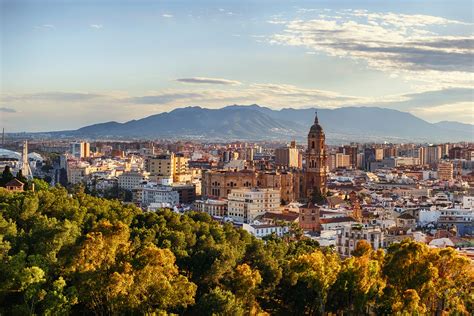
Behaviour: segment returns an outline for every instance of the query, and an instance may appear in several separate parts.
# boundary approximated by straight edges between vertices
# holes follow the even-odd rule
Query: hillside
[[[0,315],[290,315],[322,315],[326,313],[354,315],[377,314],[392,315],[468,315],[474,304],[472,295],[473,263],[450,248],[438,249],[408,240],[393,244],[386,252],[373,250],[368,242],[359,242],[352,258],[341,259],[333,249],[320,247],[316,241],[303,239],[300,228],[292,228],[284,238],[270,236],[265,242],[228,223],[220,224],[205,213],[191,212],[180,214],[167,210],[144,212],[133,205],[123,205],[119,201],[95,198],[79,190],[70,193],[64,188],[38,184],[36,192],[12,193],[0,187],[0,308]]]

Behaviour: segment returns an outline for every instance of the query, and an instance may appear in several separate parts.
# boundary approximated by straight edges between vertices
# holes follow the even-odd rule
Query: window
[[[312,141],[311,146],[312,149],[316,148],[315,147],[315,143],[316,142]]]

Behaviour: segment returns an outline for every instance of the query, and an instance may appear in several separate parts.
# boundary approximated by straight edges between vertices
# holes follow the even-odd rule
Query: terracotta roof
[[[397,217],[399,218],[402,219],[416,219],[415,217],[407,213],[405,213],[401,215]]]
[[[338,196],[329,196],[331,197],[327,197],[327,200],[329,204],[335,205],[340,204],[345,202],[345,200]]]
[[[356,222],[356,220],[352,217],[335,217],[333,218],[324,218],[320,219],[320,223],[322,224],[331,223],[335,223],[352,222]]]
[[[17,179],[15,178],[14,178],[5,185],[7,187],[23,187],[24,185],[24,183],[23,183]]]
[[[266,212],[263,216],[263,218],[271,219],[275,220],[294,221],[299,217],[299,214],[297,213],[282,213]]]

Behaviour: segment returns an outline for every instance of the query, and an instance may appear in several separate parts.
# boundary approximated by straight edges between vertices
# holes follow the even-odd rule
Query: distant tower
[[[30,180],[33,178],[31,169],[29,164],[28,155],[28,143],[26,139],[23,144],[22,156],[21,167],[22,172],[23,176]]]
[[[2,128],[2,147],[4,147],[5,143],[5,130],[6,129]]]
[[[317,114],[316,112],[314,123],[311,127],[307,137],[308,143],[308,147],[305,154],[306,166],[304,173],[304,180],[305,188],[304,192],[305,198],[310,199],[315,191],[319,190],[323,195],[326,191],[326,160],[327,158],[325,146],[325,135],[323,129],[319,123]]]
[[[353,191],[349,194],[352,205],[352,215],[354,219],[356,219],[357,222],[362,222],[363,219],[362,210],[359,199],[355,191]]]

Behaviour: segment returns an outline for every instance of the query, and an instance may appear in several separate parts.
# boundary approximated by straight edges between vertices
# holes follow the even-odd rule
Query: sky
[[[96,123],[111,121],[123,122],[187,106],[218,108],[233,104],[257,104],[275,109],[288,108],[333,108],[351,106],[376,106],[409,112],[429,122],[450,121],[474,123],[473,80],[474,62],[473,5],[471,1],[277,1],[191,1],[47,1],[0,0],[0,124],[7,132],[69,130]]]

